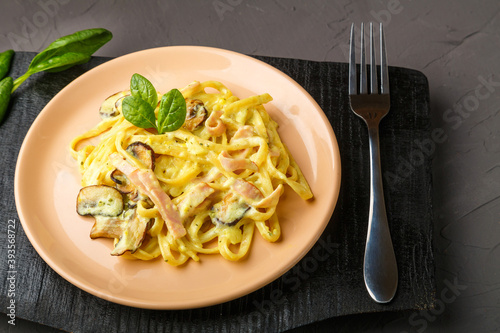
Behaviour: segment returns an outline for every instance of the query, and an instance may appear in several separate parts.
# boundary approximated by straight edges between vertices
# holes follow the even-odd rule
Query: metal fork
[[[390,106],[388,72],[384,37],[382,24],[380,24],[380,63],[381,91],[379,92],[375,59],[375,49],[372,22],[370,25],[370,92],[367,88],[367,66],[365,60],[364,23],[361,23],[361,49],[359,94],[357,90],[357,79],[355,53],[354,23],[351,27],[349,73],[349,91],[350,105],[353,112],[364,120],[368,128],[370,155],[370,200],[369,221],[364,260],[364,279],[366,287],[371,297],[377,302],[386,303],[392,300],[396,292],[398,281],[398,270],[388,224],[382,184],[379,141],[379,121],[388,113]]]

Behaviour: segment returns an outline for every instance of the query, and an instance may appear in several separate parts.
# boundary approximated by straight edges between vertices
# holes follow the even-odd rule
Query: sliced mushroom
[[[118,241],[110,255],[121,255],[127,251],[134,253],[141,245],[146,235],[147,230],[150,225],[150,219],[141,218],[135,214],[129,219],[128,219],[124,230],[120,236]]]
[[[105,99],[101,106],[99,110],[99,114],[102,120],[103,119],[107,119],[118,115],[120,112],[117,106],[117,102],[123,98],[124,97],[130,94],[128,91],[122,91],[112,95]]]
[[[221,225],[232,226],[236,225],[244,216],[246,212],[250,209],[250,206],[246,204],[244,200],[243,200],[232,192],[231,192],[225,196],[222,201],[215,204],[212,208],[210,212],[210,216],[213,224],[217,224]]]
[[[123,198],[121,193],[115,188],[105,185],[91,185],[81,189],[77,197],[77,214],[84,216],[90,215],[95,216],[117,216],[123,212]]]
[[[122,103],[125,97],[130,96],[130,93],[127,92],[126,94],[122,96],[117,99],[114,105],[115,110],[120,113],[122,109]]]
[[[128,152],[137,159],[144,164],[144,166],[150,169],[154,170],[155,162],[155,154],[153,149],[148,145],[142,142],[137,141],[132,143],[127,147],[126,151]]]
[[[91,239],[100,238],[113,238],[118,239],[111,254],[114,255],[121,255],[127,251],[134,253],[141,245],[146,235],[147,230],[149,229],[151,220],[137,216],[135,208],[124,212],[118,217],[113,217],[95,216],[95,222],[90,234]]]
[[[183,126],[186,130],[192,131],[198,127],[199,125],[203,123],[207,116],[207,111],[202,101],[195,99],[186,99],[186,117]]]
[[[137,187],[133,192],[128,195],[128,199],[133,202],[136,202],[140,200],[141,199],[149,200],[149,198],[148,197],[144,195],[140,195],[139,190],[138,192]]]
[[[128,179],[122,172],[117,169],[116,169],[111,173],[110,178],[117,184],[116,187],[119,191],[125,194],[127,194],[131,193],[136,190],[136,188]]]
[[[125,220],[120,217],[113,217],[95,216],[95,222],[91,230],[90,237],[91,239],[102,238],[119,238],[124,231],[127,220]]]

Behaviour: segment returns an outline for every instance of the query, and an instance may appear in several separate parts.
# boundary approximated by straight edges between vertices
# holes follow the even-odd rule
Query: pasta
[[[203,83],[195,82],[180,90],[186,101],[188,112],[182,128],[163,134],[134,126],[122,116],[120,102],[129,92],[121,92],[108,98],[101,107],[102,113],[110,110],[94,128],[74,138],[70,144],[71,155],[78,161],[82,185],[90,194],[79,192],[78,204],[86,200],[87,207],[102,206],[98,214],[94,214],[95,222],[91,232],[91,238],[105,237],[114,238],[114,248],[111,254],[144,260],[150,260],[161,256],[168,263],[175,266],[181,265],[190,259],[199,261],[199,254],[220,254],[226,259],[235,261],[244,257],[250,248],[255,230],[267,241],[274,242],[280,238],[281,231],[276,209],[286,184],[305,200],[311,199],[313,195],[300,169],[279,137],[276,122],[271,119],[263,105],[273,99],[268,93],[239,100],[220,82],[208,81]],[[98,200],[89,205],[94,187],[102,190]],[[106,206],[111,203],[122,210],[118,213],[107,213]],[[122,196],[122,202],[116,194],[116,189]]]

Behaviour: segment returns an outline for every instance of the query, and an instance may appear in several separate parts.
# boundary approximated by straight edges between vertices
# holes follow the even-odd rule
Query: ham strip
[[[240,179],[235,179],[234,183],[232,184],[231,189],[237,194],[242,197],[245,201],[250,202],[254,202],[258,200],[262,200],[264,198],[262,194],[258,188],[252,184],[244,180]]]
[[[232,138],[232,140],[234,140],[242,138],[246,138],[254,136],[254,131],[252,126],[248,125],[243,125],[245,126],[240,127],[235,133]]]
[[[210,115],[205,122],[205,126],[210,135],[215,136],[219,136],[223,134],[225,132],[226,128],[225,124],[223,122],[220,118],[223,114],[225,112],[218,110],[220,111],[213,111]]]
[[[284,193],[284,188],[280,183],[278,186],[271,194],[266,197],[264,197],[258,188],[252,184],[246,181],[240,179],[236,179],[231,188],[234,192],[240,196],[251,206],[255,208],[266,208],[271,207],[277,205],[280,197]]]
[[[198,177],[193,180],[193,183],[202,183],[200,182],[206,183],[210,183],[216,180],[222,176],[222,173],[219,172],[218,169],[214,168],[212,168],[207,174],[201,177]]]
[[[284,188],[282,184],[279,184],[277,188],[269,195],[261,200],[252,204],[251,205],[255,208],[268,208],[277,205],[280,197],[283,193],[284,192]]]
[[[194,214],[196,210],[211,194],[216,191],[206,183],[199,183],[192,188],[188,191],[177,205],[178,210],[180,214],[182,220]]]
[[[237,130],[231,139],[231,143],[233,143],[233,140],[237,140],[240,139],[253,137],[255,134],[253,127],[249,125],[244,125]],[[247,148],[237,151],[233,151],[231,156],[235,158],[239,158],[239,159],[248,157],[254,149],[255,148]]]
[[[119,170],[124,173],[135,186],[152,200],[166,224],[168,229],[176,239],[185,236],[186,232],[181,220],[179,213],[176,209],[169,196],[162,189],[154,173],[151,169],[138,169],[129,164],[122,156],[117,153],[112,153],[109,158],[112,164]]]
[[[230,172],[238,170],[249,169],[254,171],[258,171],[258,168],[256,164],[250,160],[245,158],[238,158],[232,157],[227,151],[223,151],[219,154],[218,158],[222,166],[225,170]]]

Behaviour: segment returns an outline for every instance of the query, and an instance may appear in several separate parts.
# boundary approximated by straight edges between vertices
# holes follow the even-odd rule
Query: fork
[[[375,49],[372,23],[370,23],[370,91],[367,86],[367,67],[365,59],[364,24],[361,24],[361,49],[359,94],[357,90],[357,78],[355,54],[354,22],[351,27],[349,73],[349,98],[352,111],[364,120],[368,128],[370,155],[370,205],[367,237],[364,258],[364,281],[369,294],[377,303],[386,303],[392,300],[396,292],[398,281],[398,270],[388,224],[382,183],[379,140],[379,121],[389,112],[390,106],[388,69],[385,46],[385,41],[382,24],[380,24],[380,78],[381,88],[379,93],[377,74],[377,67],[375,61]]]

